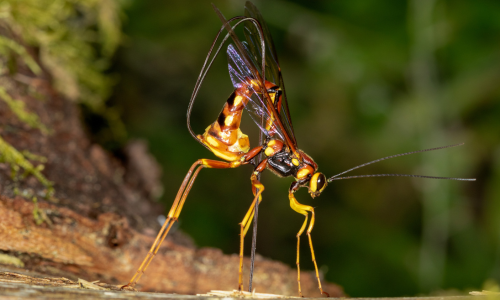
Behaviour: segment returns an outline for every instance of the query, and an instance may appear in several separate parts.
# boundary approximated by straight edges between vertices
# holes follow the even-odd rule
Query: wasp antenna
[[[357,166],[340,173],[329,178],[328,181],[329,182],[340,179],[336,177],[344,174],[359,168],[378,162],[388,159],[403,156],[412,154],[425,152],[437,150],[454,147],[464,145],[464,143],[460,143],[458,144],[450,145],[427,149],[408,152],[389,156],[374,160]],[[426,177],[418,175],[392,174],[379,174],[385,176],[408,176],[430,178],[442,179],[463,180],[465,179],[457,179],[442,177],[434,177],[430,176]],[[342,179],[359,178],[354,176],[349,176],[347,177],[342,177]],[[381,177],[379,176],[373,176],[363,175],[360,177]]]
[[[360,175],[341,177],[333,177],[329,179],[328,178],[328,182],[331,182],[335,180],[352,179],[357,178],[378,177],[409,177],[422,178],[439,179],[443,179],[461,181],[476,181],[476,179],[474,178],[462,178],[444,177],[440,177],[423,175],[403,174],[372,174],[370,175]]]

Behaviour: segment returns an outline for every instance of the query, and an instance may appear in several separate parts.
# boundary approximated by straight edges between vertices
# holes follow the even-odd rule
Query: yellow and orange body
[[[218,157],[228,161],[234,161],[238,160],[246,153],[250,150],[250,144],[248,136],[241,131],[240,127],[243,110],[247,104],[254,90],[259,90],[259,87],[254,80],[249,80],[245,83],[240,84],[229,97],[226,102],[216,121],[206,128],[202,135],[197,135],[197,138],[213,152]],[[270,82],[266,81],[265,87],[269,89],[269,96],[273,102],[277,94],[272,89],[277,86]],[[272,120],[267,119],[265,125],[267,130],[274,133]]]
[[[241,132],[240,128],[242,113],[256,87],[254,81],[248,79],[248,84],[242,84],[230,95],[216,121],[206,128],[204,133],[195,137],[218,157],[225,161],[219,161],[207,159],[199,159],[191,167],[180,188],[173,205],[167,216],[167,220],[160,231],[154,243],[145,259],[127,286],[134,286],[148,267],[173,224],[178,219],[188,194],[193,185],[195,179],[202,168],[235,168],[248,163],[262,151],[266,157],[256,166],[251,176],[252,190],[254,197],[253,203],[240,224],[240,249],[239,290],[243,289],[242,277],[243,271],[243,251],[244,239],[254,215],[255,203],[262,201],[261,195],[265,187],[258,181],[258,175],[267,168],[280,177],[293,177],[297,180],[292,183],[289,193],[291,208],[307,217],[297,236],[298,240],[303,232],[308,221],[307,216],[308,211],[312,213],[311,221],[307,231],[312,251],[312,243],[309,236],[314,223],[314,211],[312,207],[300,204],[295,199],[293,194],[298,188],[303,186],[308,187],[310,192],[313,197],[321,192],[326,184],[320,186],[316,184],[308,186],[311,179],[323,174],[317,172],[318,165],[306,154],[300,150],[293,151],[283,141],[271,138],[276,132],[276,123],[269,117],[265,124],[268,136],[263,144],[251,149],[248,136]],[[275,85],[266,81],[267,93],[274,103],[277,97],[280,102],[280,94]],[[319,278],[319,274],[315,262],[316,272],[321,292],[323,292]],[[300,292],[300,273],[299,275],[299,294]],[[299,267],[297,251],[297,267]]]
[[[233,32],[231,27],[216,8],[216,11],[223,22],[225,29],[231,34],[236,47],[228,46],[230,69],[235,89],[226,101],[216,121],[206,128],[203,134],[195,134],[189,123],[191,108],[200,86],[206,73],[205,66],[212,64],[207,62],[213,47],[211,49],[194,90],[188,109],[188,128],[192,136],[215,155],[223,160],[199,159],[192,165],[185,177],[164,223],[156,239],[138,270],[127,285],[133,288],[147,268],[158,251],[161,244],[178,218],[196,178],[202,168],[213,168],[217,169],[234,168],[254,162],[255,167],[250,178],[254,197],[253,202],[240,224],[240,260],[238,282],[239,291],[243,291],[243,259],[244,239],[255,213],[256,204],[262,201],[261,195],[265,188],[259,180],[259,175],[267,168],[280,177],[292,177],[296,178],[289,190],[290,206],[296,211],[307,217],[297,235],[298,241],[308,222],[308,213],[312,214],[307,231],[320,291],[323,293],[315,260],[310,234],[314,224],[314,208],[298,203],[293,195],[299,187],[307,187],[312,197],[319,195],[326,185],[326,180],[323,174],[317,172],[318,167],[309,156],[297,148],[280,70],[276,58],[270,58],[275,51],[268,32],[257,9],[252,3],[247,2],[245,11],[253,16],[246,19],[256,26],[247,29],[256,40],[260,41],[261,50],[265,48],[266,58],[254,48],[255,53],[249,53]],[[242,132],[240,128],[243,111],[254,98],[259,98],[248,110],[263,119],[258,125],[266,136],[265,142],[251,150],[248,136]],[[256,67],[253,58],[259,60],[258,55],[262,55],[262,66]],[[267,70],[267,66],[272,76],[266,77],[266,73],[260,74],[259,69]],[[261,152],[265,155],[262,161],[254,160]],[[299,269],[299,244],[297,244],[297,266]],[[299,272],[298,278],[299,294],[301,295]],[[269,82],[269,78],[277,83]]]

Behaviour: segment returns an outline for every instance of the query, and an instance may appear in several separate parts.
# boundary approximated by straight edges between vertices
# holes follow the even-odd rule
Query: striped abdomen
[[[248,101],[247,97],[251,97],[251,92],[244,86],[238,88],[230,95],[216,121],[206,128],[205,133],[197,136],[200,141],[209,147],[210,150],[217,156],[227,161],[235,161],[250,150],[250,143],[247,135],[243,134],[240,129],[241,118],[243,110]]]

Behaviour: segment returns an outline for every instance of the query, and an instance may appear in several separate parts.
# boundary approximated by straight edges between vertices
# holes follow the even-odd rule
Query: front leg
[[[307,231],[312,258],[314,264],[319,287],[321,294],[325,294],[329,298],[329,294],[323,291],[320,279],[319,274],[312,243],[311,233],[314,226],[315,221],[315,217],[314,208],[310,206],[304,205],[298,202],[294,196],[294,192],[298,189],[299,185],[298,182],[293,182],[289,190],[289,195],[290,205],[293,210],[305,216],[305,220],[302,226],[297,234],[297,256],[296,261],[298,273],[298,284],[299,294],[302,298],[301,286],[300,281],[300,265],[299,261],[300,241],[300,237],[304,231],[307,225],[308,217],[308,212],[312,213],[311,214],[311,219]]]

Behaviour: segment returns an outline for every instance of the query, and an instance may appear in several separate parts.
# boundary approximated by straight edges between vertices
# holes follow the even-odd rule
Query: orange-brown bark
[[[148,251],[148,247],[153,241],[153,237],[141,234],[130,228],[125,218],[113,213],[104,213],[94,220],[82,216],[66,208],[60,208],[48,203],[38,203],[38,209],[46,218],[43,224],[36,225],[33,218],[34,203],[19,198],[13,199],[0,196],[0,215],[4,217],[0,223],[0,249],[10,254],[19,256],[27,268],[43,273],[55,274],[70,278],[80,277],[90,281],[97,280],[115,284],[126,283]],[[199,249],[180,245],[171,239],[167,239],[151,266],[138,284],[137,289],[145,291],[171,292],[183,294],[205,293],[211,290],[233,290],[237,285],[238,255],[224,255],[219,249],[205,248]],[[296,271],[281,263],[258,257],[254,279],[254,286],[258,292],[295,295],[297,290]],[[301,278],[304,294],[310,296],[319,296],[314,273],[304,273]],[[342,296],[342,289],[332,284],[326,284],[325,289],[333,296]],[[248,259],[244,260],[248,271]]]

